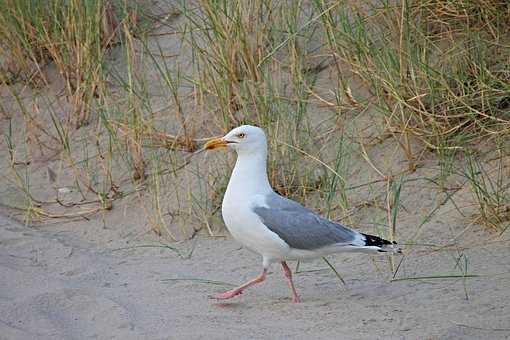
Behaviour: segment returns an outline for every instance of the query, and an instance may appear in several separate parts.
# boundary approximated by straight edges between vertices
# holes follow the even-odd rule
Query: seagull
[[[285,261],[315,258],[341,252],[389,253],[400,253],[401,251],[397,244],[376,236],[364,234],[322,217],[298,203],[277,194],[270,185],[267,174],[267,140],[264,131],[260,128],[248,125],[242,125],[232,130],[223,137],[210,139],[204,146],[204,150],[209,150],[227,147],[236,150],[237,159],[222,202],[222,215],[224,222],[232,237],[248,249],[262,255],[262,274],[236,288],[212,297],[218,300],[229,299],[241,294],[246,288],[265,281],[270,264],[280,262],[292,295],[292,301],[296,303],[300,302],[292,277],[292,272]]]

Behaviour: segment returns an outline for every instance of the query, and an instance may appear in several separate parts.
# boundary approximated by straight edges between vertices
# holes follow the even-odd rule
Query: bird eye
[[[245,138],[246,134],[244,133],[238,133],[236,136],[241,139]]]

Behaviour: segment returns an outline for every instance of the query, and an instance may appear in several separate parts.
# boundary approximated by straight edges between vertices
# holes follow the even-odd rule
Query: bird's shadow
[[[245,305],[239,302],[215,302],[211,304],[215,307],[225,309],[236,309],[240,308],[244,306]]]
[[[211,305],[219,308],[228,309],[234,309],[242,307],[244,305],[238,300],[220,300],[209,294],[208,298],[211,302],[212,301]]]

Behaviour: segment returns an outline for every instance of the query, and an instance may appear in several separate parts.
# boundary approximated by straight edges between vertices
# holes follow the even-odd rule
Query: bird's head
[[[253,153],[255,152],[266,151],[267,145],[266,137],[264,131],[260,128],[248,125],[242,125],[232,130],[224,136],[220,138],[215,138],[210,140],[204,145],[204,149],[209,150],[224,147],[231,147],[239,154]]]

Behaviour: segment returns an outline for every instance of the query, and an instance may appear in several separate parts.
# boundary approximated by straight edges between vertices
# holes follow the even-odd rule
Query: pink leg
[[[238,287],[220,294],[213,297],[214,298],[220,300],[229,299],[240,294],[247,288],[258,283],[262,282],[266,279],[267,273],[267,269],[264,269],[262,273],[260,275],[253,279]]]
[[[295,303],[299,303],[300,301],[299,297],[296,291],[292,278],[292,274],[290,269],[284,260],[283,262],[281,262],[284,272],[286,278],[287,278],[289,286],[292,292],[292,302]]]

